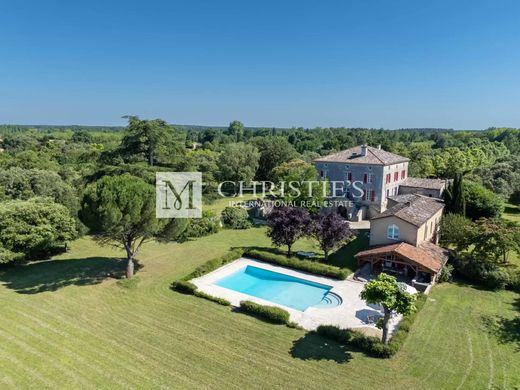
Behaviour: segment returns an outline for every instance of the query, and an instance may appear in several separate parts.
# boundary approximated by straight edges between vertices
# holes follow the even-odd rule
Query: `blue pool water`
[[[216,285],[248,295],[266,300],[302,311],[306,310],[309,306],[326,307],[333,307],[341,304],[341,298],[334,294],[329,292],[332,287],[291,276],[248,265],[234,273],[223,278],[215,282]]]

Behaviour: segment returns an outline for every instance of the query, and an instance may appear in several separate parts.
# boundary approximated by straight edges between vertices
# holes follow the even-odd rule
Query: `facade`
[[[419,246],[422,242],[427,241],[437,242],[438,231],[444,205],[440,200],[434,199],[420,195],[412,195],[411,197],[407,197],[405,202],[395,204],[384,212],[375,216],[371,219],[370,246],[390,244],[403,241],[415,246]]]
[[[412,279],[412,284],[417,288],[423,290],[433,283],[448,258],[448,251],[436,245],[438,237],[438,230],[444,207],[443,202],[438,199],[418,194],[397,195],[389,199],[390,208],[371,218],[370,243],[371,249],[360,252],[356,255],[359,266],[369,265],[370,273],[384,272]]]
[[[339,184],[331,187],[332,198],[346,198],[353,202],[354,206],[352,210],[348,210],[348,214],[351,219],[370,218],[386,210],[389,206],[389,198],[402,194],[410,194],[421,193],[427,196],[440,198],[445,187],[444,181],[435,179],[416,179],[408,177],[408,169],[409,159],[383,150],[380,146],[376,148],[366,145],[361,145],[331,155],[322,157],[315,160],[315,166],[319,174],[320,179],[325,179]]]
[[[321,179],[344,183],[336,188],[336,194],[332,193],[333,198],[344,197],[354,202],[358,210],[365,208],[365,216],[374,215],[386,208],[387,197],[398,194],[399,186],[407,177],[409,159],[383,150],[380,147],[376,148],[365,145],[361,145],[341,152],[320,158],[315,160],[315,165]],[[362,194],[353,186],[354,181],[357,187],[363,190]]]

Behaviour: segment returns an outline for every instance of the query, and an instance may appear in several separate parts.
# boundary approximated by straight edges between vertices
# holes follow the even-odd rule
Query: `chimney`
[[[361,154],[362,156],[366,156],[368,151],[367,150],[367,145],[365,144],[364,143],[361,147]]]

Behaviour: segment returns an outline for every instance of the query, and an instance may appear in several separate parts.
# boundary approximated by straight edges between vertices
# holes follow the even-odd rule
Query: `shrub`
[[[285,310],[277,307],[257,304],[251,301],[240,301],[240,308],[243,312],[247,313],[252,314],[273,323],[283,324],[287,325],[291,324],[290,319],[289,313]]]
[[[478,183],[470,181],[465,181],[464,194],[466,205],[466,216],[474,220],[481,218],[495,218],[500,216],[504,210],[504,203],[500,196],[489,190]]]
[[[215,302],[224,306],[229,306],[232,304],[227,300],[222,298],[216,297],[206,293],[199,290],[196,290],[194,293],[195,296],[203,298],[213,302]]]
[[[220,230],[219,218],[211,211],[203,211],[202,218],[198,219],[190,219],[189,225],[184,235],[190,238],[202,237],[216,233]]]
[[[176,291],[181,293],[194,295],[197,289],[197,286],[190,282],[182,280],[180,280],[172,283],[171,288]]]
[[[518,277],[514,270],[503,267],[492,263],[486,262],[467,253],[460,253],[454,259],[454,268],[457,274],[470,281],[481,285],[490,289],[503,289],[508,287],[515,288],[518,281]]]
[[[348,270],[337,267],[308,260],[304,260],[294,257],[288,257],[283,254],[278,254],[266,251],[255,249],[247,249],[243,254],[250,257],[270,263],[273,263],[278,265],[301,270],[307,272],[343,280],[351,273]]]
[[[445,264],[442,268],[440,274],[438,278],[438,280],[440,283],[447,282],[451,281],[452,277],[452,273],[454,268],[451,264]]]
[[[393,355],[393,349],[390,345],[386,345],[383,343],[376,337],[366,335],[358,331],[350,329],[341,329],[335,326],[322,326],[324,325],[318,327],[316,332],[324,337],[329,338],[338,342],[358,349],[366,353],[367,355],[376,357],[387,358]]]
[[[249,229],[252,225],[249,219],[249,215],[245,209],[236,207],[226,207],[222,212],[222,220],[225,226],[232,229]]]
[[[336,341],[342,344],[357,348],[361,350],[365,353],[370,356],[382,358],[389,358],[399,351],[405,341],[414,321],[415,321],[418,312],[423,308],[427,298],[425,294],[418,294],[415,304],[417,310],[403,317],[398,329],[393,335],[388,344],[384,344],[381,340],[375,337],[366,335],[358,331],[350,329],[341,329],[335,326],[323,325],[318,327],[316,332],[322,336]]]
[[[244,250],[240,249],[235,249],[230,251],[223,256],[210,260],[196,268],[193,272],[181,279],[187,281],[204,275],[242,256]]]

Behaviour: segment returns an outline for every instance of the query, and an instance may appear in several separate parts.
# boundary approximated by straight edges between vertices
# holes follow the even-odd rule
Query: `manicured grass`
[[[510,204],[506,204],[505,210],[503,216],[504,218],[520,223],[520,207]]]
[[[0,268],[0,388],[244,388],[436,388],[514,388],[520,386],[519,339],[497,338],[487,331],[483,316],[511,320],[518,309],[519,295],[512,292],[489,292],[462,285],[447,284],[435,287],[428,301],[418,317],[401,351],[393,359],[383,360],[370,358],[316,335],[278,325],[273,325],[206,300],[173,292],[169,287],[171,282],[182,277],[207,260],[222,255],[232,247],[269,245],[263,227],[244,231],[223,231],[215,235],[181,244],[148,244],[140,255],[143,267],[138,273],[139,283],[121,287],[111,276],[125,267],[117,258],[121,253],[112,249],[100,248],[87,238],[74,242],[70,252],[55,259],[19,267]],[[307,250],[306,243],[297,243],[295,250]]]
[[[520,207],[510,204],[506,204],[506,207],[503,216],[506,219],[520,223]],[[514,253],[510,253],[509,257],[509,261],[515,264],[519,267],[520,267],[520,256],[516,253],[512,252]]]

